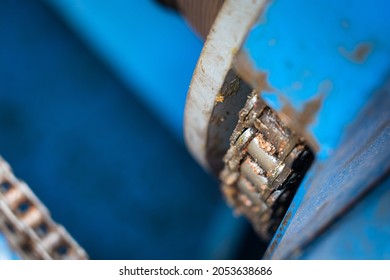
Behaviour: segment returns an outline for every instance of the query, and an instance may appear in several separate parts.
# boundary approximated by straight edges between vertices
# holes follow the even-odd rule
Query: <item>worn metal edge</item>
[[[259,17],[268,2],[267,0],[245,0],[239,1],[227,0],[224,4],[216,19],[207,38],[194,72],[187,96],[184,117],[184,135],[186,144],[193,156],[204,169],[210,170],[210,165],[207,158],[207,151],[208,129],[216,99],[222,88],[229,70],[233,68],[233,62],[247,35],[250,29]]]

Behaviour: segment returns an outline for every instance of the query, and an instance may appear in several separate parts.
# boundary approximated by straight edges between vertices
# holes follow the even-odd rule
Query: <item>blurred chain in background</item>
[[[184,147],[181,122],[187,89],[202,46],[201,42],[178,16],[162,8],[153,1],[117,1],[117,6],[108,1],[85,1],[81,2],[63,1],[12,1],[0,0],[0,34],[2,41],[0,48],[0,129],[0,151],[18,177],[23,178],[49,210],[54,220],[62,224],[92,259],[180,259],[235,258],[241,251],[241,241],[246,234],[248,226],[244,220],[234,218],[220,196],[217,182],[208,176],[193,160]],[[254,252],[251,258],[258,257],[260,248],[252,246]],[[151,163],[160,163],[153,169]]]
[[[92,259],[189,259],[260,258],[266,249],[249,228],[246,220],[234,218],[220,196],[217,183],[198,166],[216,172],[223,167],[222,156],[228,148],[234,121],[251,89],[256,89],[272,110],[282,117],[282,124],[298,133],[316,154],[316,160],[298,190],[266,253],[265,258],[349,259],[364,258],[389,258],[389,169],[389,104],[390,40],[389,1],[375,0],[369,5],[363,0],[291,1],[244,0],[208,1],[160,1],[179,12],[164,9],[154,1],[110,1],[78,0],[12,1],[0,0],[0,78],[0,152],[11,164],[15,173],[25,180],[57,221],[64,225]],[[263,136],[275,132],[264,130],[262,136],[252,132],[241,155],[253,154],[257,161],[242,161],[241,171],[252,171],[272,181],[273,167],[268,175],[262,167],[284,166],[285,162],[268,154],[276,149],[281,138],[264,141]],[[276,186],[275,195],[282,193],[278,185],[246,184],[232,185],[237,175],[224,177],[226,184],[248,194],[235,196],[246,207],[255,209],[264,200],[258,195]],[[183,109],[190,82],[189,95],[193,101],[185,126],[193,142],[189,145],[197,164],[186,151],[183,141]],[[205,40],[205,50],[200,58],[202,43],[186,26],[179,14],[183,15],[198,35]],[[0,252],[0,256],[13,258],[12,254]],[[217,24],[211,28],[219,9]],[[261,176],[251,176],[256,184]]]

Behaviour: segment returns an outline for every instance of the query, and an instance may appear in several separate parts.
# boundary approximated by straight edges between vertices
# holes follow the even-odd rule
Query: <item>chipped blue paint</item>
[[[268,82],[275,91],[268,94],[282,95],[299,111],[303,109],[305,103],[314,98],[320,93],[324,94],[324,101],[314,123],[309,126],[309,130],[318,142],[320,149],[317,158],[326,159],[338,145],[345,129],[356,117],[375,89],[381,86],[390,69],[390,2],[385,0],[374,0],[369,3],[363,0],[321,1],[300,0],[294,1],[271,1],[268,8],[257,24],[250,33],[244,46],[246,51],[258,70],[266,72],[268,76]],[[269,100],[273,106],[280,110],[280,105],[273,100]]]

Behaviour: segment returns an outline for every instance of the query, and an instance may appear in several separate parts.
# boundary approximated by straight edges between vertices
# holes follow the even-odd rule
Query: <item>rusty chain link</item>
[[[247,216],[260,236],[265,240],[271,239],[285,214],[290,203],[302,178],[314,159],[314,155],[303,139],[286,126],[272,109],[260,98],[258,93],[253,92],[239,114],[239,121],[230,139],[231,145],[224,158],[225,167],[220,175],[222,182],[222,190],[229,203],[239,212]],[[52,219],[49,212],[26,184],[15,177],[9,165],[0,156],[0,229],[5,235],[10,244],[23,259],[88,259],[87,255],[84,251],[61,225],[56,224]]]
[[[19,254],[21,258],[28,259],[87,259],[88,257],[86,253],[76,242],[62,226],[55,223],[52,219],[49,212],[39,199],[36,197],[27,184],[17,179],[14,175],[9,165],[0,156],[0,231],[3,232],[12,248]]]
[[[253,92],[248,99],[244,108],[240,111],[238,123],[230,139],[230,147],[224,158],[224,168],[220,175],[222,182],[222,190],[230,205],[234,207],[238,213],[242,213],[250,220],[256,230],[263,239],[268,241],[272,238],[288,208],[302,178],[314,159],[314,155],[303,139],[286,126],[272,109],[266,105],[257,92]]]

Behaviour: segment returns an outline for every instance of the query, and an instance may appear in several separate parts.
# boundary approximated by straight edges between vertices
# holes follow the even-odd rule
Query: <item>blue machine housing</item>
[[[292,205],[268,250],[265,258],[308,258],[341,259],[388,258],[390,253],[389,240],[389,228],[390,212],[386,210],[390,202],[387,195],[390,158],[389,113],[390,35],[390,3],[384,0],[366,1],[320,1],[299,0],[295,1],[272,1],[247,38],[244,48],[257,70],[267,74],[269,86],[272,90],[264,93],[264,97],[275,109],[281,110],[287,103],[300,113],[309,102],[317,98],[323,98],[314,120],[307,129],[318,144],[317,160],[299,190]],[[370,189],[377,187],[385,193],[375,190],[363,199]]]
[[[52,213],[54,219],[65,226],[72,235],[86,250],[92,259],[186,259],[231,258],[237,251],[242,227],[230,230],[229,225],[238,223],[220,196],[217,183],[198,166],[186,151],[182,139],[182,118],[186,93],[202,44],[176,14],[162,8],[152,1],[116,1],[114,6],[110,1],[2,1],[0,3],[0,33],[2,40],[0,51],[0,153],[12,166],[17,177],[24,179]]]
[[[184,259],[231,258],[236,256],[247,225],[245,221],[235,218],[220,196],[218,183],[205,174],[186,152],[183,142],[182,121],[187,90],[202,44],[178,16],[160,7],[153,1],[105,1],[83,0],[8,1],[0,0],[0,34],[2,38],[0,53],[0,153],[12,166],[16,175],[26,181],[51,211],[55,220],[63,224],[94,259]],[[323,101],[314,121],[307,129],[319,146],[317,161],[300,188],[281,226],[267,251],[266,258],[340,259],[390,258],[389,201],[389,131],[390,9],[388,0],[375,0],[368,3],[361,0],[289,1],[272,1],[248,37],[244,48],[257,69],[268,74],[268,83],[274,90],[263,95],[275,109],[280,110],[286,101],[300,112],[307,102],[322,95]],[[0,258],[18,258],[5,245],[0,235]]]

